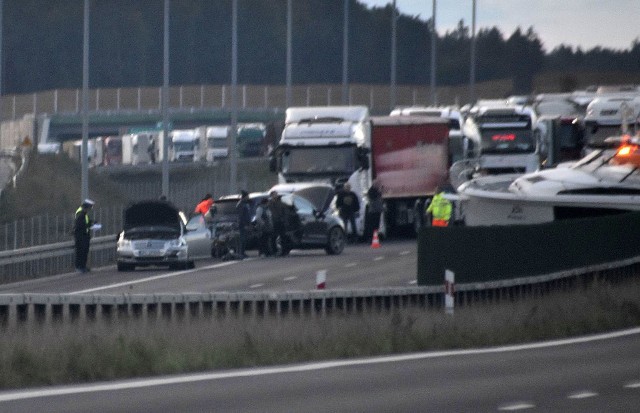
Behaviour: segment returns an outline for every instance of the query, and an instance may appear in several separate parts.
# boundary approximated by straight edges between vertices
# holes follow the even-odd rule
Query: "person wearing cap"
[[[91,232],[91,227],[93,223],[88,214],[95,203],[90,199],[85,199],[75,213],[74,230],[75,252],[75,267],[77,272],[85,273],[90,271],[87,266],[87,262],[90,244]]]
[[[248,191],[242,190],[240,199],[236,206],[238,217],[239,236],[237,253],[240,259],[246,258],[245,250],[247,238],[247,230],[251,223],[251,211],[249,203],[249,196]]]

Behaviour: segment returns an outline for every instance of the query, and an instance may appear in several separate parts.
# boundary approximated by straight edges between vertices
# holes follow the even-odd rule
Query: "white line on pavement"
[[[521,402],[512,404],[508,405],[505,405],[498,408],[499,411],[515,411],[529,409],[533,408],[536,406],[534,404],[525,402]]]
[[[640,382],[632,382],[634,383],[629,383],[624,386],[624,388],[634,389],[636,388],[640,388]]]
[[[375,257],[374,260],[375,261],[379,261],[384,259],[384,256],[377,256],[379,257]]]
[[[569,395],[568,398],[571,399],[583,399],[597,396],[599,394],[598,393],[587,391],[580,391],[582,392],[577,392]]]
[[[284,281],[291,281],[297,279],[297,277],[295,276],[292,276],[284,278]]]
[[[250,285],[249,288],[253,289],[262,287],[263,286],[265,285],[262,283],[255,283],[257,284]]]
[[[229,261],[225,262],[189,270],[171,272],[158,275],[126,282],[112,284],[78,291],[70,292],[70,295],[90,293],[130,285],[138,284],[151,281],[192,273],[202,270],[219,268],[237,263],[239,261]]]
[[[404,251],[402,251],[398,254],[402,256],[410,254],[410,251],[406,250]]]

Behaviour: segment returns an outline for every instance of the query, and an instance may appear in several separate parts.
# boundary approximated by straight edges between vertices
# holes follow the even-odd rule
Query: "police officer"
[[[426,212],[432,216],[432,226],[447,227],[451,216],[452,206],[450,201],[444,197],[444,193],[439,186],[437,187],[434,196],[426,210]]]
[[[85,273],[90,271],[87,266],[87,262],[90,244],[91,232],[91,227],[93,223],[88,214],[95,203],[90,199],[85,199],[81,205],[76,211],[75,215],[74,228],[75,254],[75,267],[77,272]]]

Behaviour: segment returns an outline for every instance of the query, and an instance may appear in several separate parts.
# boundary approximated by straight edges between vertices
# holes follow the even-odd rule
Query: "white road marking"
[[[580,391],[582,392],[577,392],[569,395],[568,398],[571,399],[583,399],[597,396],[599,394],[598,393],[587,391]]]
[[[398,254],[401,256],[407,255],[411,253],[411,251],[405,250],[406,251],[402,251]]]
[[[257,284],[250,285],[249,288],[253,289],[262,287],[263,286],[265,285],[262,283],[255,283]]]
[[[297,279],[297,277],[295,276],[292,276],[284,278],[284,281],[291,281]]]
[[[374,260],[375,261],[379,261],[384,259],[384,256],[377,256],[379,257],[375,257]]]
[[[634,389],[639,388],[640,388],[640,382],[632,382],[634,383],[629,383],[624,386],[624,388]]]
[[[417,280],[412,280],[407,284],[413,285],[417,284]]]
[[[354,267],[358,264],[354,262],[350,263],[349,263],[344,266],[347,268]]]
[[[54,396],[140,388],[232,378],[311,371],[341,367],[406,361],[447,357],[500,353],[570,345],[617,338],[640,334],[640,327],[608,333],[567,339],[490,348],[428,352],[376,357],[363,359],[341,360],[262,368],[243,369],[231,371],[162,377],[151,379],[129,380],[97,384],[74,386],[50,387],[37,390],[28,390],[4,393],[0,393],[0,402]],[[505,405],[501,409],[517,407],[525,409],[526,402],[509,405]]]
[[[168,278],[191,273],[201,270],[220,268],[237,263],[239,261],[229,261],[225,262],[203,267],[181,271],[175,271],[150,277],[135,280],[126,282],[118,283],[82,290],[72,292],[68,293],[72,295],[78,294],[82,294],[105,290],[131,285],[138,284],[161,279]]]
[[[520,402],[512,404],[503,406],[498,408],[499,411],[515,411],[529,409],[533,408],[536,406],[534,404],[525,402]]]

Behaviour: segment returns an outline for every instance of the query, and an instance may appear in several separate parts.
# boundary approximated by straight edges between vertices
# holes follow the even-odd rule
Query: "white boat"
[[[617,140],[620,146],[596,150],[580,160],[572,164],[522,175],[500,175],[479,177],[460,185],[457,192],[461,195],[465,224],[469,226],[535,224],[567,219],[608,215],[628,211],[640,210],[640,136],[632,138],[627,136]]]

